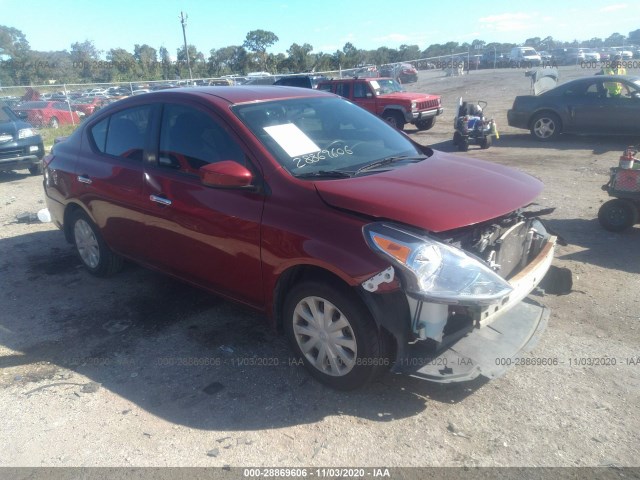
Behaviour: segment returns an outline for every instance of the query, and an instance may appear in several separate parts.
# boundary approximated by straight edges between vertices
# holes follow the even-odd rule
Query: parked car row
[[[81,113],[72,108],[69,102],[45,101],[29,101],[22,102],[12,109],[18,117],[23,120],[38,128],[45,127],[58,128],[60,125],[79,124],[81,120]]]

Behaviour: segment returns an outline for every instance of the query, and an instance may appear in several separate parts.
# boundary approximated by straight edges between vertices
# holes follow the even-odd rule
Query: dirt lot
[[[488,151],[472,147],[465,154],[518,168],[542,179],[547,184],[539,203],[557,208],[548,218],[550,227],[567,240],[568,246],[559,246],[555,266],[570,268],[574,276],[573,292],[560,296],[538,294],[536,299],[553,309],[547,330],[530,358],[558,359],[555,366],[517,366],[499,380],[444,386],[391,375],[361,391],[346,394],[332,391],[311,380],[302,367],[290,366],[287,342],[270,331],[259,315],[132,264],[112,279],[95,279],[84,271],[60,232],[50,224],[15,222],[16,214],[39,211],[44,206],[41,179],[22,172],[0,173],[0,405],[2,416],[0,466],[639,466],[640,422],[640,225],[620,235],[603,231],[596,219],[598,208],[608,197],[600,188],[625,146],[639,139],[569,137],[550,144],[536,143],[526,132],[506,127],[506,113],[516,94],[528,93],[530,85],[522,70],[473,72],[461,78],[445,78],[440,71],[421,72],[420,81],[407,89],[442,94],[446,113],[431,132],[409,131],[420,142],[451,151],[452,117],[457,98],[488,100],[488,114],[496,117],[502,136]],[[561,80],[594,73],[576,68],[565,68]],[[278,358],[279,366],[251,366],[252,359]],[[591,364],[605,357],[607,365]]]

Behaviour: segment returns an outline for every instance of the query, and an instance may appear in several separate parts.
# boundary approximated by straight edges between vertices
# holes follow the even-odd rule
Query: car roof
[[[587,76],[571,80],[561,84],[543,93],[563,91],[562,90],[569,86],[584,83],[589,83],[598,80],[609,82],[613,82],[622,80],[627,82],[634,83],[640,81],[640,77],[631,75],[594,75],[590,76]]]
[[[256,103],[268,101],[295,98],[324,97],[332,97],[330,93],[296,87],[263,85],[217,86],[186,87],[153,91],[142,95],[132,96],[114,103],[121,106],[136,103],[152,101],[166,101],[172,98],[198,97],[216,102],[221,101],[231,105],[249,103]]]
[[[572,83],[576,83],[593,81],[595,79],[600,79],[605,78],[608,83],[612,80],[621,80],[634,83],[640,80],[640,76],[630,75],[609,75],[599,76],[601,75],[595,76],[587,76],[572,80],[561,85],[566,85]]]

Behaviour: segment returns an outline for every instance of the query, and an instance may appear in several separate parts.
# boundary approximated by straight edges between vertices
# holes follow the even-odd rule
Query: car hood
[[[0,144],[4,143],[17,137],[17,132],[21,129],[33,128],[29,123],[22,121],[9,121],[0,123]]]
[[[331,206],[369,216],[378,220],[390,220],[418,227],[433,232],[441,232],[466,226],[489,220],[511,212],[532,202],[542,192],[542,182],[522,172],[484,161],[434,151],[432,156],[418,163],[396,166],[391,170],[353,178],[315,182],[316,189],[321,198]]]
[[[377,97],[386,100],[397,100],[402,101],[413,100],[417,100],[432,99],[438,98],[438,95],[433,95],[420,93],[406,92],[398,92],[394,93],[382,94]]]

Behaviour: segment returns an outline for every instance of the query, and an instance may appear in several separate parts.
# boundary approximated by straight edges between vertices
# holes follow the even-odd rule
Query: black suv
[[[326,80],[327,77],[320,75],[292,75],[290,76],[286,76],[281,78],[274,83],[274,85],[287,86],[315,89],[320,82]]]
[[[6,171],[22,169],[28,169],[31,174],[36,175],[42,173],[41,161],[44,155],[44,148],[41,136],[37,134],[33,127],[28,123],[19,119],[11,109],[0,101],[0,171]]]

